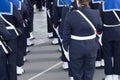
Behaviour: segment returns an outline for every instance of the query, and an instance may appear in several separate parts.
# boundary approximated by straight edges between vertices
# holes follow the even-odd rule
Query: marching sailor
[[[8,68],[7,66],[8,69],[7,71],[8,79],[11,80],[17,80],[16,69],[16,65],[17,65],[16,61],[18,52],[17,37],[20,36],[20,32],[19,33],[18,30],[20,31],[21,25],[22,27],[22,19],[19,12],[18,11],[16,7],[17,6],[15,6],[10,2],[7,0],[0,0],[0,10],[1,8],[0,13],[1,15],[2,13],[1,17],[5,23],[6,29],[8,29],[9,33],[10,31],[11,37],[10,36],[11,40],[10,41],[6,41],[7,45],[12,49],[12,53],[11,51],[7,57],[8,65],[7,63]]]
[[[103,0],[102,9],[103,7],[102,11],[101,15],[102,13],[103,25],[104,23],[103,32],[102,42],[103,46],[103,51],[105,63],[105,76],[106,74],[105,80],[120,80],[119,78],[120,72],[120,0],[105,0],[104,2]]]
[[[52,43],[53,44],[58,44],[59,43],[58,38],[58,29],[60,25],[61,21],[62,7],[64,6],[59,5],[59,1],[63,1],[61,0],[54,0],[53,11],[53,24],[54,30],[56,28],[57,32],[57,34],[55,30],[55,35],[53,32],[54,37]]]
[[[53,6],[54,0],[46,0],[46,4],[47,12],[46,10],[47,16],[47,26],[48,38],[53,38],[55,36],[52,34],[55,34],[55,30],[54,32],[52,24],[53,24]]]
[[[24,57],[24,61],[26,61],[25,55],[26,56],[28,52],[30,52],[27,47],[27,40],[30,36],[30,32],[29,31],[31,20],[32,22],[30,15],[31,14],[29,10],[29,6],[27,0],[20,0],[21,2],[21,7],[22,5],[20,12],[22,16],[24,23],[23,21],[24,29],[24,37],[23,35],[24,41],[24,54],[25,52]],[[25,49],[26,49],[26,50],[25,51]]]
[[[75,80],[93,80],[93,75],[95,67],[95,63],[97,54],[98,47],[98,40],[96,38],[96,31],[99,32],[101,32],[102,26],[102,21],[100,17],[99,11],[97,10],[90,9],[89,5],[89,1],[91,0],[76,0],[78,8],[78,10],[74,10],[71,12],[67,13],[64,24],[63,35],[63,43],[65,50],[69,52],[70,63],[70,67],[72,72],[73,78]]]
[[[22,8],[21,2],[18,0],[8,0],[11,2],[15,5],[18,11],[15,12],[18,13],[16,17],[17,18],[21,18],[19,19],[18,19],[18,23],[14,23],[16,24],[13,23],[14,27],[15,26],[19,27],[19,29],[21,32],[20,36],[18,37],[17,38],[17,45],[18,49],[17,60],[17,74],[22,74],[24,72],[24,68],[23,70],[22,67],[24,64],[23,58],[26,53],[26,47],[25,38],[24,29],[23,22],[23,18],[20,12]],[[15,21],[14,19],[13,21]],[[20,20],[21,20],[21,21],[20,22]],[[20,26],[18,26],[18,25],[19,25]]]
[[[6,44],[6,48],[4,44],[4,43],[7,44],[5,43],[9,41],[10,42],[12,38],[10,37],[12,36],[9,31],[5,28],[5,24],[1,17],[0,18],[0,80],[17,80],[16,71],[16,67],[13,67],[8,65],[10,60],[9,61],[10,57],[7,56],[11,55],[10,51],[9,51],[7,47],[6,49],[7,45]],[[3,7],[0,6],[0,13],[1,11],[4,12],[6,11],[3,11],[1,9]],[[14,70],[9,71],[7,70],[12,69]],[[14,61],[13,64],[16,64]],[[7,13],[7,8],[6,10]],[[14,75],[9,75],[12,74]],[[0,2],[1,4],[1,0]],[[8,60],[8,64],[7,62]],[[3,41],[4,40],[6,41]]]
[[[100,69],[104,67],[104,62],[102,48],[102,34],[101,33],[97,33],[97,35],[100,45],[99,43],[100,47],[98,50],[97,55],[97,56],[96,60],[95,65],[97,69]],[[89,6],[93,9],[99,9],[97,10],[101,11],[101,2],[102,4],[101,0],[91,0],[89,5],[91,5]]]
[[[16,54],[16,58],[19,52],[20,54],[19,50],[20,48],[18,44],[18,39],[22,33],[23,31],[22,26],[23,28],[23,21],[21,16],[18,10],[19,9],[20,9],[19,3],[18,5],[17,2],[14,6],[13,3],[9,2],[11,11],[9,14],[1,14],[3,15],[2,19],[3,18],[6,24],[6,26],[11,26],[6,28],[11,32],[11,33],[13,40],[13,44],[15,45],[10,44],[10,47],[13,48],[14,52],[13,50],[14,54],[15,56]],[[19,64],[23,64],[23,60],[22,62]],[[18,59],[13,60],[15,61]],[[17,62],[16,66],[18,64]],[[6,2],[5,4],[7,4]],[[11,61],[13,61],[12,59]],[[22,72],[24,72],[23,70]]]
[[[62,9],[62,14],[61,18],[62,20],[60,26],[61,26],[59,30],[59,32],[62,39],[63,36],[63,31],[64,27],[63,29],[64,25],[65,17],[67,13],[72,11],[76,9],[77,9],[77,5],[75,0],[71,0],[71,2],[68,6],[68,4],[66,5],[65,3],[65,5]],[[69,65],[69,61],[67,59],[65,55],[65,51],[64,53],[63,49],[61,49],[62,54],[61,57],[62,61],[64,61],[63,68],[65,68],[65,67],[68,68],[69,71],[68,70],[69,74],[70,80],[73,80],[73,77],[71,69]],[[67,62],[69,67],[69,69],[67,66]],[[63,43],[62,44],[63,46]]]
[[[29,32],[30,36],[28,36],[27,41],[27,46],[31,46],[34,45],[30,40],[36,39],[35,38],[32,33],[33,31],[33,22],[34,14],[33,9],[34,11],[33,5],[35,4],[31,4],[33,3],[31,2],[35,0],[20,0],[23,1],[27,8],[29,15],[30,18],[29,27],[27,27]]]

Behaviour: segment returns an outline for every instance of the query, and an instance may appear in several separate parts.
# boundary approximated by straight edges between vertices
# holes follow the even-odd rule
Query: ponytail
[[[91,0],[78,0],[80,2],[78,3],[84,6],[87,6],[90,1]]]

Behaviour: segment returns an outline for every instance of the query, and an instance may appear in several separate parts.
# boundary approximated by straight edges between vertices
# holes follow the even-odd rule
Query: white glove
[[[70,61],[69,56],[69,52],[67,51],[63,48],[64,54],[68,61]]]
[[[102,34],[100,34],[98,35],[99,39],[99,42],[102,47]]]

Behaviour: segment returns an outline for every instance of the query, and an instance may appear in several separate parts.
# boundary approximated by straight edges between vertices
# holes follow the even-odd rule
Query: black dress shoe
[[[36,38],[34,37],[32,38],[30,38],[30,40],[34,40]]]
[[[26,52],[26,53],[30,53],[32,51],[29,50],[27,51]]]
[[[33,42],[31,45],[27,45],[27,47],[29,47],[34,46]]]
[[[43,12],[44,10],[43,9],[39,9],[39,11]]]
[[[55,38],[53,37],[47,37],[50,39]]]
[[[95,68],[97,69],[104,69],[104,67],[102,66],[98,67]]]

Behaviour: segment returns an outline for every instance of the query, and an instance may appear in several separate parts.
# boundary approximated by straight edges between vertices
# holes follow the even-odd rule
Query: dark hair
[[[89,5],[87,4],[91,1],[89,0],[78,0],[79,2],[79,4],[87,6],[85,5]]]

